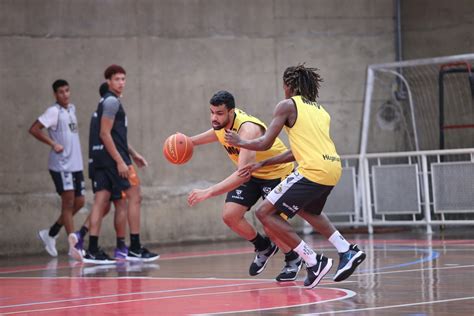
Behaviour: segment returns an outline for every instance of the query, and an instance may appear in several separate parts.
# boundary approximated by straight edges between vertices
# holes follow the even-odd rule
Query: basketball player
[[[46,229],[39,231],[39,237],[44,244],[46,250],[51,256],[55,257],[58,255],[56,247],[56,239],[61,228],[64,224],[67,234],[74,232],[73,215],[84,206],[84,188],[83,165],[75,106],[70,103],[70,88],[68,82],[62,79],[57,79],[52,86],[56,102],[45,111],[32,125],[28,132],[37,139],[51,147],[48,162],[48,168],[57,192],[61,197],[61,215],[49,230]],[[47,128],[48,134],[42,131],[43,128]]]
[[[282,212],[290,218],[298,214],[335,245],[339,252],[340,262],[333,281],[342,281],[349,277],[366,256],[357,246],[349,244],[328,220],[326,229],[317,229],[323,216],[322,211],[327,198],[341,176],[341,162],[329,133],[330,125],[330,116],[316,100],[322,79],[315,68],[308,68],[303,65],[286,68],[283,77],[283,86],[286,99],[279,102],[274,111],[272,120],[262,137],[254,139],[246,139],[232,130],[227,130],[224,139],[229,144],[250,150],[265,151],[271,146],[284,126],[289,136],[290,150],[276,157],[270,158],[242,168],[240,174],[245,175],[270,165],[293,161],[298,161],[298,169],[277,186],[258,207],[257,216],[269,233],[270,238],[278,237],[302,257],[307,267],[307,277],[303,284],[309,288],[314,288],[329,271],[333,260],[316,253],[297,235],[293,229],[278,213]]]
[[[91,221],[88,251],[82,261],[100,264],[114,262],[98,245],[98,241],[103,211],[109,203],[112,191],[124,191],[126,195],[128,204],[128,220],[130,227],[130,245],[126,260],[147,262],[157,260],[159,255],[149,251],[141,245],[139,236],[140,228],[140,215],[141,197],[140,182],[132,163],[132,158],[139,168],[147,165],[146,160],[128,145],[127,136],[127,120],[125,112],[120,100],[126,81],[126,72],[121,66],[111,65],[105,70],[104,74],[109,90],[99,104],[97,111],[97,123],[95,128],[91,127],[90,144],[94,166],[93,179],[93,188],[95,196],[91,214]]]
[[[255,248],[256,255],[249,269],[249,275],[254,276],[260,274],[265,268],[269,258],[275,254],[279,248],[285,252],[285,266],[276,279],[281,282],[295,280],[302,265],[302,261],[299,255],[277,239],[264,237],[245,219],[244,215],[262,196],[263,198],[293,170],[293,163],[284,163],[261,169],[242,178],[235,172],[222,181],[206,189],[195,189],[188,195],[188,203],[192,206],[209,198],[227,193],[222,216],[225,224],[241,237],[251,242]],[[211,120],[212,128],[205,132],[191,137],[193,145],[201,145],[213,142],[220,142],[227,152],[228,156],[237,166],[241,167],[250,162],[262,160],[266,158],[275,156],[288,150],[278,137],[274,144],[267,150],[263,152],[257,152],[229,146],[224,140],[224,129],[231,129],[237,131],[243,138],[250,139],[260,137],[267,128],[263,122],[235,107],[235,101],[233,95],[226,91],[219,91],[213,95],[210,101]]]
[[[128,249],[125,243],[125,239],[127,218],[127,205],[125,196],[126,195],[119,191],[112,191],[110,199],[113,203],[115,207],[114,222],[114,226],[116,233],[116,247],[114,253],[114,258],[117,260],[125,260],[128,253]],[[85,236],[89,230],[90,224],[90,215],[89,215],[80,230],[77,231],[69,235],[68,239],[70,247],[70,255],[75,259],[79,261],[83,261],[84,254],[83,245]],[[92,181],[95,168],[91,154],[91,148],[89,148],[89,156],[88,171],[89,177]],[[101,100],[109,90],[106,82],[103,82],[99,88],[99,92]],[[97,118],[96,112],[93,113],[91,120],[90,128],[95,129]],[[111,203],[109,202],[102,214],[103,219],[107,215],[110,209]],[[91,136],[94,133],[90,133]]]

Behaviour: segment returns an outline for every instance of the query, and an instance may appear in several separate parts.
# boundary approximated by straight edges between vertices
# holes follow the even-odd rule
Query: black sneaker
[[[304,281],[304,286],[307,288],[314,288],[321,280],[330,270],[333,264],[333,260],[329,258],[325,257],[321,254],[316,256],[317,262],[314,266],[307,267],[307,277]]]
[[[260,274],[265,268],[267,264],[269,259],[275,254],[278,252],[278,247],[272,242],[267,238],[270,242],[270,246],[266,249],[262,251],[257,251],[259,250],[255,249],[256,255],[249,269],[249,273],[252,277],[253,276]]]
[[[350,245],[349,250],[343,253],[339,253],[340,261],[338,266],[337,271],[333,279],[336,283],[344,280],[348,278],[352,274],[359,264],[363,262],[366,258],[366,254],[359,249],[357,245]]]
[[[108,256],[103,250],[99,248],[97,252],[93,252],[87,251],[85,255],[82,260],[84,263],[103,264],[111,264],[116,262],[116,261]]]
[[[160,256],[159,254],[154,253],[150,252],[147,248],[142,247],[137,251],[130,249],[128,250],[128,254],[126,258],[126,260],[130,261],[134,261],[149,262],[157,260]]]
[[[296,280],[297,275],[301,268],[303,264],[303,262],[302,258],[298,256],[296,259],[288,261],[285,260],[285,265],[281,272],[275,279],[279,282],[283,282],[292,281]]]

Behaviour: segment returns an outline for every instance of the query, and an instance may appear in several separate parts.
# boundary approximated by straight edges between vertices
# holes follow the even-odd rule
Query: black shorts
[[[125,194],[121,191],[117,189],[116,190],[112,189],[114,190],[111,192],[110,202],[111,201],[119,200],[123,198]],[[94,187],[94,179],[93,181],[94,173],[94,169],[89,166],[89,179],[90,177],[92,184],[93,189]],[[94,192],[95,194],[95,191]]]
[[[51,176],[55,186],[56,192],[60,195],[64,192],[73,190],[76,197],[83,196],[85,195],[85,186],[83,173],[82,171],[72,172],[60,172],[49,170]]]
[[[307,213],[319,215],[322,211],[333,186],[322,185],[311,181],[307,179],[296,171],[291,174],[275,188],[272,191],[267,197],[267,200],[275,206],[280,211],[285,214],[288,218],[292,218],[296,213],[302,209]]]
[[[95,168],[92,176],[93,192],[95,193],[99,191],[106,190],[112,193],[111,199],[115,197],[117,199],[119,192],[121,197],[121,191],[126,191],[131,185],[128,179],[120,177],[116,168]]]
[[[225,202],[233,202],[245,206],[249,209],[257,202],[259,198],[264,198],[280,183],[282,179],[281,178],[268,180],[251,177],[251,179],[234,190],[227,193],[227,196]]]

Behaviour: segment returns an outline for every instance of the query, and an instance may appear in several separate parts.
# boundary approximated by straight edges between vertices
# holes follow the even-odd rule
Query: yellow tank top
[[[284,163],[275,165],[265,166],[251,174],[253,176],[260,179],[267,179],[269,180],[273,179],[284,178],[291,173],[294,167],[294,163]],[[234,131],[238,132],[243,123],[252,122],[266,129],[266,125],[257,118],[250,115],[239,109],[235,108],[235,115],[233,124],[231,128]],[[256,162],[261,161],[275,156],[287,151],[287,148],[281,140],[277,138],[272,146],[269,150],[256,152]],[[226,131],[223,129],[219,130],[214,130],[219,141],[226,150],[230,159],[237,165],[239,156],[240,148],[234,147],[226,143],[224,137]]]
[[[301,175],[310,180],[316,183],[324,185],[333,186],[337,184],[342,173],[341,161],[334,144],[330,137],[330,115],[326,112],[322,106],[314,102],[304,99],[300,96],[294,96],[292,99],[296,105],[297,113],[297,117],[295,123],[291,128],[285,127],[289,137],[290,146],[293,154],[298,164],[298,170]]]

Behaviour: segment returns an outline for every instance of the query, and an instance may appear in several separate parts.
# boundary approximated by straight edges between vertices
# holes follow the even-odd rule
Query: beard
[[[220,130],[226,127],[229,122],[229,116],[226,121],[221,124],[218,123],[220,122],[215,121],[211,122],[212,126],[213,129],[216,130]]]

